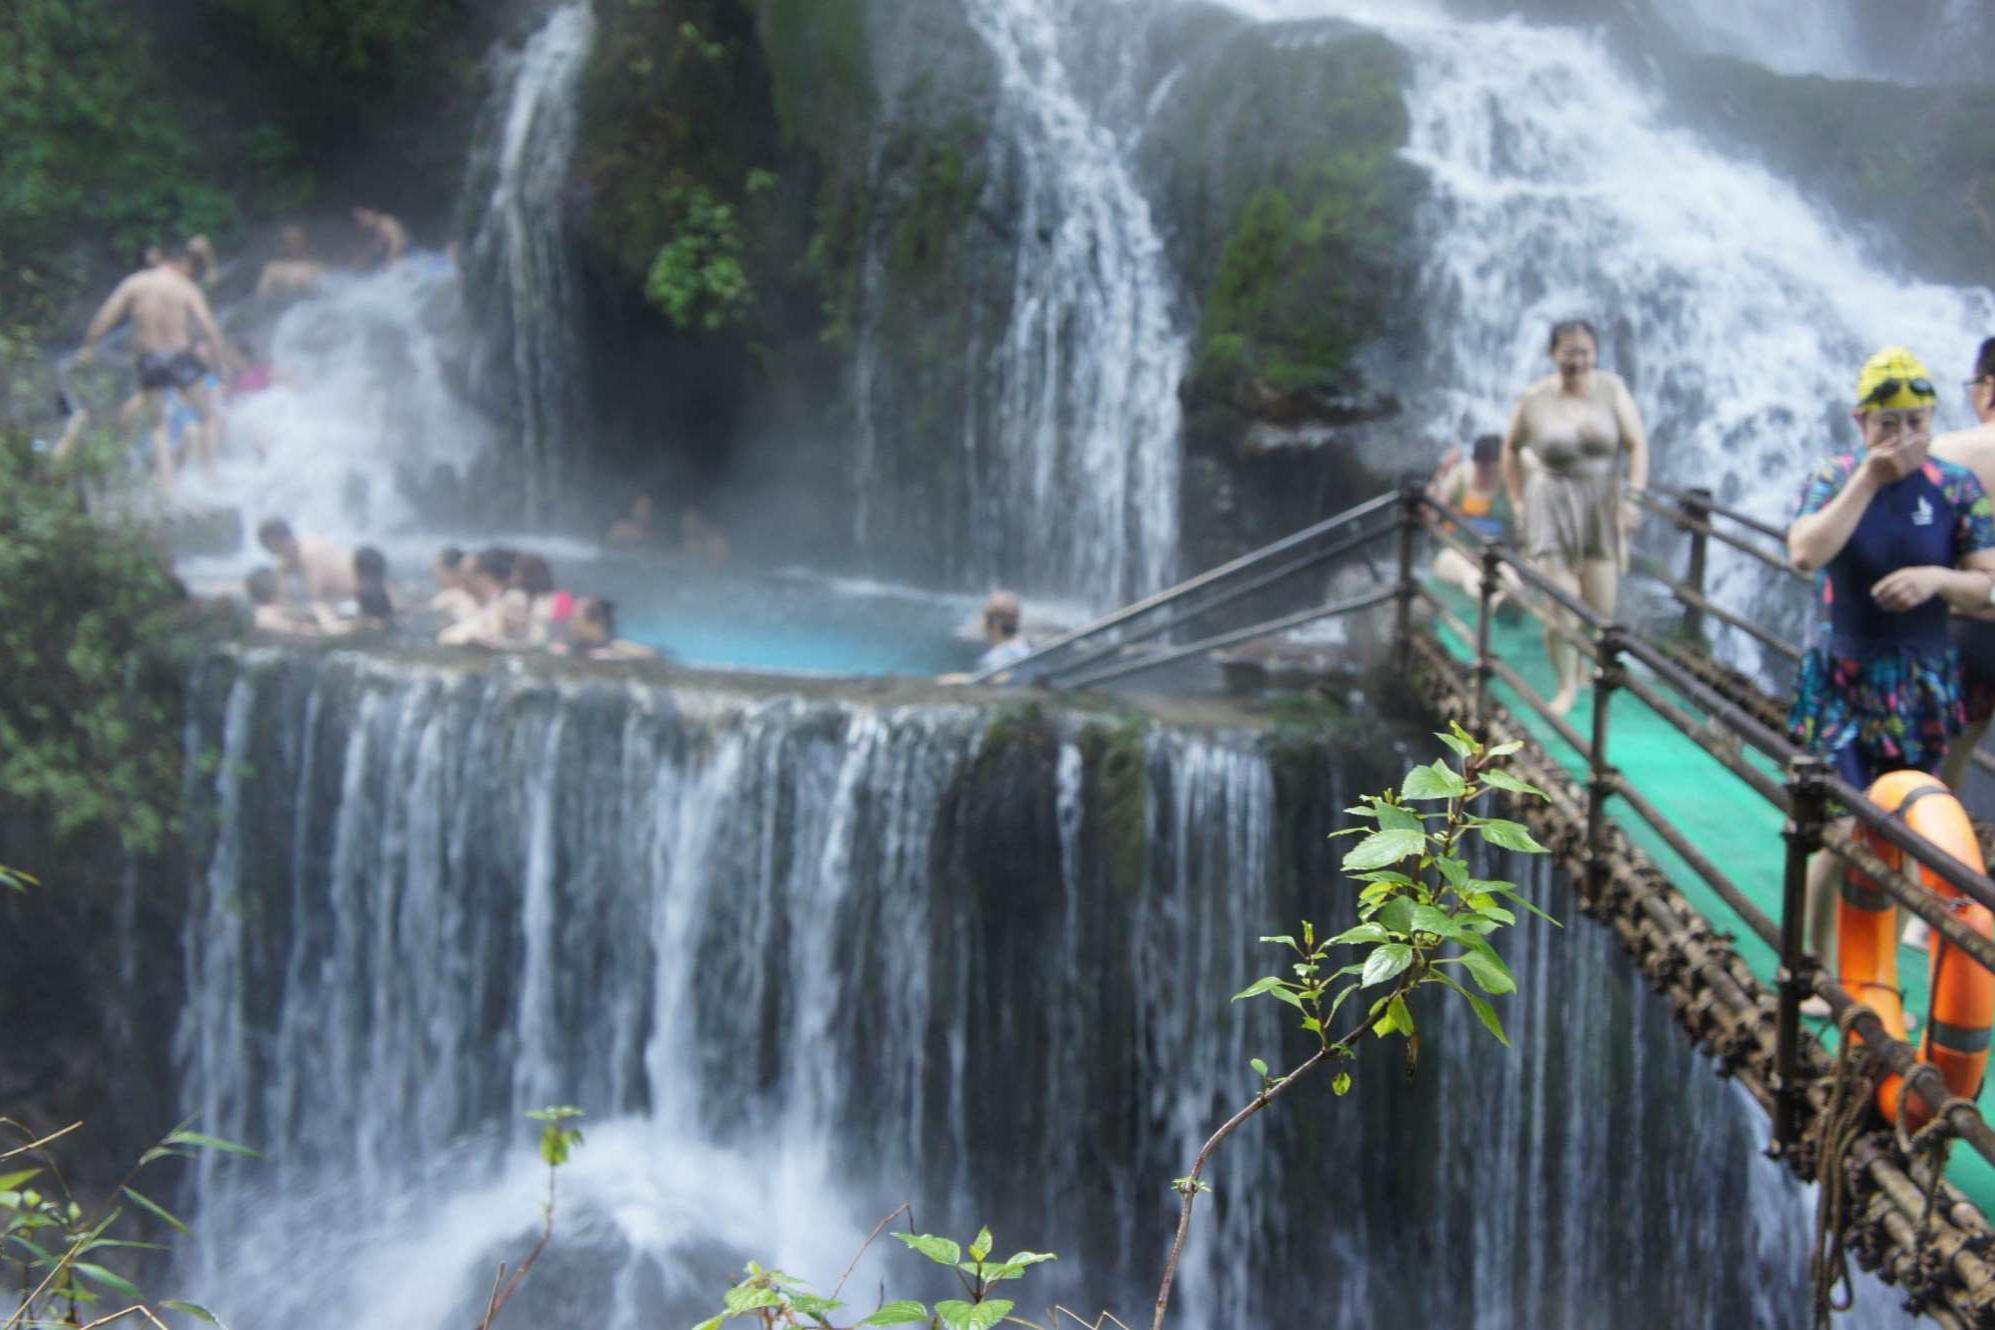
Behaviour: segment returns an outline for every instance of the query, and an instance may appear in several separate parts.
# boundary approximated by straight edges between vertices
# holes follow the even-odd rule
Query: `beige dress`
[[[1620,457],[1624,444],[1614,406],[1617,380],[1605,371],[1595,371],[1591,395],[1585,399],[1568,398],[1555,386],[1533,392],[1525,405],[1521,446],[1534,452],[1536,463],[1525,480],[1523,523],[1527,551],[1533,558],[1573,565],[1590,560],[1619,560],[1621,556],[1620,493]]]

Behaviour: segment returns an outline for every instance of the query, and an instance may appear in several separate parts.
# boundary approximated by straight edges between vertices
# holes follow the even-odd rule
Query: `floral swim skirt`
[[[1835,759],[1840,774],[1864,789],[1881,774],[1896,769],[1937,770],[1950,739],[1965,727],[1959,656],[1952,647],[1893,647],[1853,657],[1825,644],[1812,647],[1804,657],[1788,722],[1789,738],[1803,749]]]

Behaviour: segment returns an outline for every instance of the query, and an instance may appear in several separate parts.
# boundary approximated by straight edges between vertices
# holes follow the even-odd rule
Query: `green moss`
[[[1132,901],[1141,895],[1149,867],[1149,831],[1148,827],[1149,775],[1144,739],[1147,726],[1141,718],[1128,717],[1088,724],[1078,740],[1084,762],[1086,818],[1109,883],[1119,897]]]
[[[807,145],[826,158],[848,158],[855,147],[861,152],[876,104],[864,0],[759,0],[762,39],[770,74],[776,112],[788,141]]]
[[[1409,198],[1394,144],[1374,144],[1337,152],[1305,169],[1291,185],[1265,185],[1253,194],[1221,253],[1218,273],[1207,295],[1199,375],[1227,379],[1250,373],[1279,391],[1337,384],[1358,348],[1384,331],[1395,295]]]

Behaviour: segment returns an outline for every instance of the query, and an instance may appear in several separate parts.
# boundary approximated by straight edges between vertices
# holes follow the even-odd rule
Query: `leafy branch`
[[[1472,814],[1470,805],[1494,792],[1544,799],[1544,792],[1496,766],[1522,746],[1513,742],[1486,749],[1458,724],[1437,737],[1456,754],[1459,770],[1440,760],[1412,769],[1398,792],[1366,797],[1348,812],[1372,824],[1336,834],[1364,837],[1344,856],[1343,867],[1359,889],[1358,925],[1319,940],[1313,923],[1303,920],[1300,935],[1263,936],[1260,941],[1287,947],[1294,955],[1290,976],[1267,975],[1238,993],[1233,1001],[1266,996],[1294,1007],[1317,1044],[1309,1057],[1289,1072],[1274,1075],[1258,1056],[1249,1063],[1261,1083],[1257,1093],[1206,1140],[1187,1175],[1172,1184],[1181,1197],[1180,1220],[1155,1301],[1153,1330],[1162,1330],[1198,1195],[1211,1189],[1202,1176],[1213,1154],[1232,1133],[1325,1063],[1338,1065],[1332,1088],[1341,1097],[1353,1086],[1352,1063],[1364,1034],[1405,1039],[1408,1077],[1417,1070],[1421,1034],[1408,998],[1419,988],[1436,984],[1463,997],[1487,1030],[1507,1047],[1510,1039],[1489,999],[1514,993],[1516,981],[1489,938],[1516,920],[1506,900],[1545,917],[1511,882],[1475,878],[1463,853],[1464,838],[1473,833],[1492,846],[1533,855],[1547,852],[1520,822]],[[1381,988],[1360,1017],[1351,1016],[1342,1034],[1332,1034],[1337,1015],[1351,997]],[[1333,951],[1354,948],[1357,958],[1332,970]],[[1456,976],[1464,972],[1486,997],[1473,992]]]

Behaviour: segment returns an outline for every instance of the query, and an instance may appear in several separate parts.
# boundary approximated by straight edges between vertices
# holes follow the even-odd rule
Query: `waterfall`
[[[469,255],[485,336],[482,393],[504,406],[517,452],[517,483],[527,520],[547,521],[563,496],[562,476],[576,454],[565,442],[587,426],[580,351],[575,330],[577,292],[564,221],[565,190],[579,123],[577,88],[592,48],[597,24],[589,0],[571,0],[556,6],[520,52],[498,56],[499,78],[484,117],[484,144],[474,157],[466,201],[479,216]]]
[[[965,14],[994,59],[999,89],[994,127],[998,142],[987,196],[1002,198],[1016,242],[1008,258],[1009,323],[968,339],[972,399],[963,442],[976,489],[959,524],[976,577],[1082,596],[1095,603],[1118,602],[1162,587],[1175,571],[1180,450],[1178,388],[1189,358],[1188,338],[1176,322],[1174,282],[1154,220],[1130,159],[1134,130],[1092,96],[1095,72],[1079,59],[1079,23],[1102,18],[1070,0],[964,0]],[[879,349],[861,344],[857,377],[862,464],[880,451],[872,401]],[[859,508],[861,542],[871,542],[884,515],[870,499]],[[877,306],[881,272],[875,255],[865,268],[870,298]],[[950,448],[947,439],[926,439],[924,448]]]
[[[1361,770],[1275,761],[1257,739],[1016,712],[811,700],[260,650],[206,668],[194,718],[213,815],[183,932],[188,990],[178,1043],[182,1101],[204,1129],[257,1144],[269,1162],[203,1159],[180,1199],[198,1231],[177,1281],[238,1323],[439,1327],[474,1319],[498,1260],[516,1261],[534,1239],[544,1178],[519,1115],[549,1100],[585,1105],[588,1141],[562,1176],[556,1245],[509,1314],[525,1324],[671,1325],[708,1315],[729,1270],[751,1255],[829,1281],[889,1207],[912,1199],[921,1230],[997,1229],[1002,1244],[1060,1251],[1062,1262],[1033,1276],[1034,1298],[1131,1311],[1148,1298],[1173,1219],[1167,1183],[1252,1087],[1249,1057],[1282,1058],[1282,1008],[1226,1000],[1278,959],[1255,939],[1302,914],[1331,922],[1329,831]],[[1430,1010],[1420,1079],[1406,1084],[1396,1048],[1368,1053],[1350,1100],[1316,1087],[1245,1127],[1220,1153],[1180,1279],[1179,1326],[1458,1324],[1588,1327],[1640,1299],[1679,1324],[1782,1323],[1803,1295],[1807,1198],[1757,1153],[1766,1128],[1754,1108],[1711,1075],[1600,929],[1576,920],[1569,892],[1540,872],[1526,886],[1572,927],[1528,923],[1507,945],[1527,997],[1506,1011],[1517,1048],[1498,1048],[1466,1012]],[[870,1256],[851,1287],[940,1297],[899,1250]]]
[[[494,444],[491,425],[465,402],[459,390],[466,331],[456,272],[443,256],[423,252],[382,273],[326,275],[315,293],[286,309],[263,337],[280,377],[274,385],[230,406],[227,455],[212,476],[193,466],[182,468],[182,499],[240,510],[248,532],[264,517],[283,516],[300,529],[355,542],[415,528],[433,507],[452,505],[469,470]]]
[[[1333,14],[1374,24],[1412,55],[1409,158],[1427,172],[1432,190],[1419,222],[1420,304],[1433,346],[1417,378],[1436,387],[1420,403],[1433,430],[1453,438],[1501,428],[1522,387],[1546,372],[1546,331],[1555,319],[1590,315],[1602,332],[1602,364],[1627,376],[1650,431],[1655,475],[1666,483],[1711,485],[1723,501],[1784,524],[1810,462],[1856,444],[1847,413],[1858,366],[1877,347],[1897,343],[1918,349],[1943,383],[1955,377],[1995,319],[1995,292],[1925,283],[1887,270],[1800,188],[1672,126],[1668,106],[1628,77],[1600,34],[1516,22],[1465,22],[1398,5],[1387,12],[1340,0],[1268,0],[1253,12],[1289,18]],[[1768,588],[1767,574],[1740,554],[1713,559],[1715,598],[1745,610]],[[1958,393],[1941,394],[1941,428],[1970,424]],[[1314,40],[1304,24],[1284,39]]]
[[[1912,0],[1888,6],[1863,5],[1862,0],[1832,0],[1812,7],[1806,23],[1795,23],[1793,9],[1774,0],[1667,0],[1654,10],[1692,48],[1739,57],[1789,75],[1819,75],[1841,79],[1887,78],[1914,84],[1975,77],[1979,68],[1978,41],[1985,19],[1985,6],[1978,0]]]

